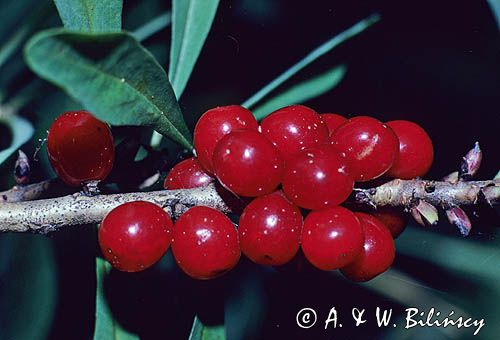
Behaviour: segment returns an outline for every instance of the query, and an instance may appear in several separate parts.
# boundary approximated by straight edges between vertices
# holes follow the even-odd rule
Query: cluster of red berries
[[[205,279],[216,277],[237,265],[241,252],[256,263],[276,266],[285,264],[294,258],[300,247],[311,264],[322,270],[340,269],[348,277],[357,281],[369,280],[387,269],[392,263],[395,253],[393,238],[403,230],[406,220],[399,211],[381,210],[373,214],[354,212],[340,206],[351,194],[355,182],[365,182],[384,176],[408,179],[424,175],[430,168],[433,158],[432,142],[424,130],[415,123],[401,120],[383,123],[373,118],[364,116],[348,119],[336,114],[318,114],[308,107],[297,105],[282,108],[270,114],[259,125],[250,111],[237,105],[212,109],[204,113],[195,127],[194,141],[197,158],[192,158],[179,163],[169,172],[164,185],[166,189],[185,189],[203,186],[217,179],[224,187],[235,195],[255,198],[245,207],[236,230],[230,219],[220,212],[207,207],[192,207],[173,224],[167,213],[153,203],[141,202],[126,203],[111,211],[101,224],[99,231],[99,242],[104,255],[116,268],[126,271],[139,271],[155,263],[167,250],[171,243],[173,254],[180,268],[191,277]],[[303,218],[300,208],[311,211]],[[54,167],[59,175],[68,173]],[[49,136],[49,155],[50,151],[52,127]]]

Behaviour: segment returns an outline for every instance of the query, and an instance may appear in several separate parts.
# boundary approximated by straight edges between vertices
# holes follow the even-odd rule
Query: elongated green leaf
[[[34,130],[30,122],[19,116],[12,114],[2,116],[0,111],[0,123],[6,124],[12,132],[13,139],[10,145],[7,149],[0,151],[0,165],[13,154],[18,148],[29,140],[33,136]]]
[[[99,34],[80,34],[59,29],[44,31],[34,36],[25,46],[25,58],[31,69],[40,76],[61,87],[76,100],[82,103],[84,107],[101,119],[115,125],[127,125],[150,126],[162,134],[171,138],[187,148],[191,148],[191,138],[182,116],[181,111],[165,72],[150,53],[145,49],[132,37],[125,33]]]
[[[322,56],[329,52],[337,46],[347,40],[357,35],[372,25],[380,20],[380,16],[377,13],[367,18],[360,21],[346,30],[333,37],[312,51],[302,59],[249,98],[241,105],[251,109],[254,106],[274,90],[300,71]]]
[[[61,19],[65,27],[69,30],[81,32],[120,32],[121,26],[122,0],[54,0]]]
[[[23,339],[40,340],[47,339],[53,320],[56,301],[57,278],[51,240],[35,235],[24,235],[2,234],[0,240],[0,339]]]
[[[130,333],[123,329],[113,317],[105,298],[104,293],[104,279],[111,269],[111,264],[100,258],[96,258],[96,277],[97,281],[96,298],[96,315],[94,336],[94,340],[103,340],[107,339],[122,340],[135,340],[140,339],[135,335]]]
[[[346,71],[345,66],[341,65],[333,68],[315,77],[302,82],[287,89],[283,92],[272,98],[253,110],[254,115],[259,121],[275,110],[292,104],[302,103],[310,99],[317,97],[334,88],[342,79]]]
[[[172,34],[170,55],[169,76],[178,99],[180,98],[183,92],[209,32],[219,3],[219,0],[173,0],[172,25]]]
[[[226,340],[226,334],[224,325],[210,326],[204,325],[199,318],[195,316],[189,338],[189,340]]]

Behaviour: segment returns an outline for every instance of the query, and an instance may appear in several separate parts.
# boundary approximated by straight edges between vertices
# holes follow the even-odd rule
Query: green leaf
[[[0,339],[47,339],[53,320],[57,295],[57,286],[55,262],[51,240],[37,235],[25,235],[3,234],[0,239]]]
[[[56,6],[64,26],[69,30],[81,32],[120,32],[121,26],[122,0],[53,0]]]
[[[140,339],[135,335],[130,333],[123,329],[113,317],[104,295],[104,278],[111,270],[111,265],[106,261],[100,258],[96,258],[96,278],[97,282],[96,297],[96,315],[94,336],[94,340],[114,339],[117,340],[135,340]]]
[[[133,37],[126,33],[90,34],[73,33],[65,30],[58,29],[41,32],[34,36],[25,46],[25,58],[30,68],[41,77],[61,87],[76,100],[82,103],[84,107],[101,119],[113,125],[125,125],[150,126],[163,135],[168,136],[185,147],[192,148],[190,134],[183,119],[181,111],[169,82],[167,75],[151,54],[145,49]]]
[[[25,143],[30,140],[33,135],[34,131],[33,127],[30,122],[23,118],[18,116],[13,113],[5,115],[2,115],[0,111],[0,123],[6,124],[12,132],[13,139],[10,145],[7,149],[0,151],[0,165],[7,159]]]
[[[249,108],[253,107],[270,93],[300,71],[322,56],[329,52],[338,45],[362,32],[369,27],[380,20],[380,16],[378,14],[374,14],[365,19],[360,21],[346,30],[333,37],[312,51],[301,60],[291,67],[260,90],[245,101],[242,106]]]
[[[225,325],[210,326],[204,325],[199,318],[195,315],[192,328],[189,336],[189,340],[225,340],[226,338]]]
[[[315,77],[302,82],[293,86],[262,104],[252,111],[259,121],[275,110],[285,106],[298,103],[302,103],[310,99],[317,97],[334,88],[343,78],[346,71],[346,67],[342,65],[333,68]]]
[[[177,97],[180,98],[185,88],[211,27],[219,2],[218,0],[173,0],[172,8],[173,12],[172,17],[172,34],[170,54],[169,77]]]

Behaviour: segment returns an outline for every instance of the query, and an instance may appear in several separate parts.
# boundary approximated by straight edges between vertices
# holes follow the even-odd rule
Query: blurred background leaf
[[[123,4],[121,0],[54,0],[61,19],[67,29],[72,31],[87,32],[120,32],[122,22],[121,18]]]
[[[52,243],[48,240],[38,235],[9,235],[5,234],[0,236],[0,339],[13,340],[23,339],[30,340],[45,340],[52,325],[55,305],[57,298],[57,274],[53,256]]]
[[[189,336],[189,340],[225,340],[226,336],[225,325],[211,326],[204,325],[200,319],[196,316],[194,319],[192,328]]]
[[[115,340],[138,340],[139,338],[125,330],[124,330],[114,318],[108,305],[104,292],[104,279],[106,275],[108,275],[112,268],[108,262],[101,258],[96,258],[96,280],[97,284],[96,291],[96,310],[95,321],[94,340],[114,339]]]
[[[0,124],[5,124],[9,129],[11,131],[12,137],[9,147],[5,149],[0,151],[0,164],[1,164],[16,151],[33,136],[34,129],[31,123],[27,120],[11,113],[4,115],[3,116],[0,111]]]
[[[344,31],[336,35],[313,50],[298,62],[284,72],[245,101],[242,106],[249,108],[252,108],[259,102],[275,89],[309,65],[345,41],[357,35],[381,19],[378,14],[374,14],[369,17],[358,22]]]
[[[261,120],[274,111],[282,107],[294,104],[299,104],[319,96],[332,89],[342,80],[346,71],[346,67],[343,65],[339,65],[321,74],[294,85],[266,101],[252,110],[253,113],[257,120]]]

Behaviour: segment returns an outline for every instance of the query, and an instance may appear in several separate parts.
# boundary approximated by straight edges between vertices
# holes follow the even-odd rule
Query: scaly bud
[[[463,236],[467,236],[469,233],[472,227],[471,222],[469,218],[465,212],[459,207],[457,206],[458,207],[453,207],[447,210],[446,209],[446,214],[450,223],[451,223],[458,227],[458,228],[460,232]]]
[[[23,185],[28,184],[30,180],[30,165],[29,160],[25,153],[21,150],[18,150],[18,157],[15,163],[15,168],[14,172],[15,180],[18,184]]]
[[[411,213],[415,220],[420,224],[424,226],[427,225],[436,225],[439,219],[437,209],[432,205],[425,201],[420,200],[416,206],[411,209]]]
[[[463,180],[469,180],[475,175],[479,168],[481,163],[482,157],[482,152],[478,142],[476,142],[473,149],[470,150],[463,158],[460,168],[459,177]]]

